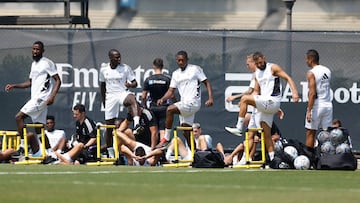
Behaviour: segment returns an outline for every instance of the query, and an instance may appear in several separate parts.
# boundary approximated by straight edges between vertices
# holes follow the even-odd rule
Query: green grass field
[[[70,203],[74,202],[79,203],[114,203],[125,202],[158,203],[187,202],[196,203],[200,202],[213,203],[241,202],[278,203],[283,202],[292,203],[312,202],[310,203],[335,202],[360,203],[360,171],[322,171],[310,170],[306,171],[290,170],[273,170],[233,169],[229,168],[221,169],[168,168],[158,167],[99,166],[22,165],[0,164],[0,177],[1,203],[20,202],[18,203],[65,202]]]

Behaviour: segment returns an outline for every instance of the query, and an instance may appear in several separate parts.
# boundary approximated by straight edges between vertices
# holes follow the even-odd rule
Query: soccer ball
[[[328,141],[330,141],[330,133],[327,131],[321,131],[317,136],[317,140],[318,140],[320,144],[322,144]]]
[[[349,145],[345,143],[343,143],[339,145],[336,147],[336,154],[350,153],[351,150]]]
[[[301,156],[296,157],[294,161],[294,167],[299,170],[306,170],[310,168],[310,161],[308,157],[304,155],[299,155]]]
[[[291,156],[293,160],[294,159],[298,156],[298,153],[295,147],[291,146],[287,146],[284,148],[284,152]]]
[[[346,141],[346,136],[344,135],[342,130],[338,128],[334,128],[336,129],[331,130],[330,135],[331,142],[335,145],[338,145],[344,143],[345,139]]]
[[[322,144],[321,145],[321,152],[325,154],[335,154],[335,148],[333,144],[329,141],[326,142]]]

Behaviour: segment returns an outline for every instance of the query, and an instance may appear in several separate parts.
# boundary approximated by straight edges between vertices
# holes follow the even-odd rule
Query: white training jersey
[[[201,91],[200,87],[201,83],[202,82],[207,79],[206,75],[204,74],[203,70],[200,66],[189,64],[188,64],[184,71],[179,68],[173,72],[170,84],[170,87],[178,89],[180,97],[181,97],[181,101],[190,101],[195,99],[200,100],[201,100]]]
[[[257,69],[255,73],[255,75],[260,87],[260,94],[266,96],[270,96],[277,97],[281,98],[282,93],[282,89],[279,77],[272,74],[272,63],[267,63],[266,66],[267,67],[263,70]]]
[[[53,148],[59,143],[60,139],[67,137],[65,135],[65,131],[63,130],[59,130],[55,129],[54,131],[50,132],[46,130],[45,129],[45,133],[49,141],[49,143],[51,147],[52,148]]]
[[[52,90],[54,86],[54,81],[51,77],[57,74],[58,74],[55,64],[49,59],[45,57],[42,57],[38,62],[34,61],[32,62],[31,69],[29,77],[31,80],[31,98],[35,98],[40,99],[44,101],[48,99],[51,94]]]
[[[106,93],[123,92],[127,90],[127,88],[125,85],[126,81],[130,82],[134,80],[135,80],[135,74],[131,68],[131,67],[125,64],[120,64],[114,69],[111,68],[109,63],[101,67],[99,77],[99,81],[101,82],[105,82],[106,86]]]
[[[315,78],[316,86],[316,97],[314,105],[320,105],[324,107],[332,106],[331,97],[330,83],[331,77],[331,73],[330,69],[322,65],[316,65],[318,66],[314,66],[312,69],[308,70],[313,73]]]

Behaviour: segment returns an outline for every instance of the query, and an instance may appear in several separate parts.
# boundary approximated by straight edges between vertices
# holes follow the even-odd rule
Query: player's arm
[[[240,94],[234,95],[229,96],[226,100],[228,102],[229,102],[233,101],[237,99],[241,99],[241,97],[245,95],[249,95],[253,93],[254,92],[254,88],[250,87],[249,86],[248,90]]]
[[[166,93],[164,94],[162,98],[161,98],[157,101],[157,105],[162,105],[167,99],[175,97],[174,96],[174,94],[175,88],[169,87]]]
[[[105,107],[106,92],[106,83],[105,82],[101,82],[100,84],[100,88],[102,101],[103,106]]]
[[[154,156],[160,155],[164,152],[160,149],[155,149],[151,151],[146,155],[140,158],[145,159],[146,159],[150,158]]]
[[[90,139],[84,146],[84,148],[87,148],[95,144],[96,144],[96,138],[90,138]]]
[[[208,107],[213,105],[214,99],[213,101],[213,96],[212,87],[209,81],[210,80],[205,79],[207,80],[202,81],[206,87],[207,89],[208,95],[208,99],[205,103],[206,106]]]
[[[47,105],[49,105],[53,104],[54,101],[59,89],[60,89],[61,83],[61,82],[60,78],[58,74],[56,74],[51,77],[54,79],[55,83],[54,87],[50,96],[48,100],[47,101]]]
[[[309,90],[308,95],[308,105],[306,114],[306,118],[309,123],[311,120],[311,111],[313,107],[316,97],[316,85],[315,78],[314,74],[310,71],[307,72],[308,90]]]
[[[147,103],[147,99],[148,91],[144,90],[143,89],[141,99],[141,103],[144,107],[148,106],[145,104]]]
[[[272,67],[272,72],[274,76],[278,76],[283,79],[287,81],[290,86],[290,88],[292,92],[292,97],[294,102],[298,102],[299,101],[299,97],[297,89],[295,84],[292,78],[279,66],[275,64]]]
[[[7,92],[14,88],[27,88],[31,86],[32,82],[32,81],[30,78],[29,80],[22,83],[12,84],[7,84],[5,87],[5,91],[7,91]]]
[[[133,88],[137,87],[137,82],[135,78],[134,80],[133,80],[129,83],[130,82],[126,82],[125,85],[127,88]]]
[[[260,93],[260,86],[257,79],[255,77],[254,81],[255,79],[255,85],[254,86],[253,93],[251,94],[255,95],[259,95]]]

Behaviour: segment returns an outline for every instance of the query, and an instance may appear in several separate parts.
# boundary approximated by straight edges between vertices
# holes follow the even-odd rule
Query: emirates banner
[[[307,105],[307,88],[306,73],[309,69],[305,62],[305,54],[308,49],[317,49],[320,55],[320,63],[332,69],[332,80],[331,84],[334,108],[334,118],[340,119],[344,127],[348,129],[351,136],[354,150],[360,149],[360,137],[358,133],[360,122],[360,108],[356,105],[360,102],[358,82],[360,75],[358,64],[358,50],[360,46],[360,37],[358,33],[344,32],[299,32],[233,31],[222,30],[218,31],[208,31],[194,30],[188,31],[170,30],[62,30],[4,29],[0,29],[0,53],[1,113],[0,130],[16,130],[15,115],[30,97],[30,89],[15,89],[9,92],[4,91],[5,85],[9,83],[18,83],[28,80],[32,60],[31,53],[31,45],[38,40],[44,41],[45,47],[45,56],[53,60],[56,64],[58,72],[62,81],[62,85],[55,102],[49,109],[49,114],[54,115],[56,119],[56,127],[65,130],[68,137],[75,132],[72,114],[72,106],[77,103],[85,104],[88,116],[99,122],[104,122],[104,111],[101,105],[101,98],[98,78],[101,65],[108,62],[108,51],[113,48],[117,49],[121,52],[122,62],[127,64],[133,68],[138,82],[137,88],[131,89],[140,99],[144,80],[152,73],[152,59],[159,57],[164,59],[165,65],[165,72],[170,75],[176,69],[175,54],[181,50],[187,51],[189,56],[189,63],[200,65],[203,69],[212,85],[215,101],[213,107],[205,107],[204,103],[208,97],[206,88],[202,85],[202,98],[203,106],[196,115],[195,121],[201,123],[203,132],[212,136],[214,145],[219,141],[227,148],[233,148],[244,139],[225,132],[224,127],[236,125],[239,109],[236,101],[229,104],[224,101],[227,96],[245,91],[250,83],[251,75],[245,64],[246,56],[256,51],[261,51],[266,57],[267,61],[280,65],[294,80],[301,98],[300,103],[292,103],[290,87],[283,81],[283,93],[281,107],[285,113],[284,120],[274,119],[281,131],[283,137],[296,139],[305,142],[304,118]],[[128,111],[124,107],[118,115],[123,118]],[[179,125],[177,117],[174,122],[174,126]],[[29,118],[26,122],[32,122]]]

